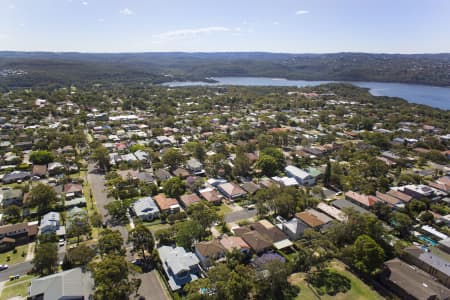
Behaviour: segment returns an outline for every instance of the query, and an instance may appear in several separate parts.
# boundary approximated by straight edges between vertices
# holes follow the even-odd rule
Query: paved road
[[[90,163],[88,166],[88,172],[87,179],[90,185],[91,190],[96,203],[97,208],[104,221],[108,221],[109,217],[107,216],[108,212],[104,206],[115,200],[111,197],[108,197],[105,185],[105,179],[103,174],[97,172],[94,165]],[[125,226],[115,225],[109,225],[110,229],[116,230],[120,232],[124,240],[124,246],[127,250],[127,259],[132,260],[133,258],[130,252],[130,246],[126,243],[128,239],[128,232]]]
[[[103,216],[107,215],[107,210],[103,207],[107,204],[113,201],[114,199],[107,196],[107,193],[105,189],[105,180],[104,175],[96,172],[94,165],[90,163],[88,166],[88,173],[87,178],[91,188],[99,213]]]
[[[156,272],[154,269],[153,271],[139,275],[138,278],[141,278],[142,281],[138,293],[140,295],[134,299],[139,299],[139,296],[142,296],[147,300],[169,300],[170,298],[164,287],[162,281],[161,283]]]
[[[22,262],[24,263],[13,264],[15,265],[10,265],[8,269],[1,271],[0,272],[0,282],[2,281],[9,280],[9,276],[18,274],[20,275],[24,275],[26,274],[32,269],[33,265],[29,262]]]
[[[226,223],[230,223],[239,222],[239,221],[249,219],[255,216],[257,212],[256,209],[250,210],[245,209],[237,211],[236,211],[229,213],[224,216],[224,220]]]

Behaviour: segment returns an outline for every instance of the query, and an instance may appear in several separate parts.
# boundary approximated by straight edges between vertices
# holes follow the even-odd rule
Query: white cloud
[[[103,18],[98,18],[97,21],[101,23],[102,23],[106,20]]]
[[[13,4],[11,4],[7,7],[9,7],[9,9],[14,9],[17,7]]]
[[[121,13],[119,14],[130,16],[128,15],[133,15],[134,13],[132,10],[128,8],[125,8],[119,11]]]
[[[88,4],[88,2],[87,1],[83,1],[82,4],[82,5],[87,6]]]
[[[279,25],[280,23],[277,21],[275,21],[271,24],[275,25]]]
[[[299,10],[294,13],[297,15],[302,15],[307,14],[310,12],[307,10]]]
[[[210,34],[216,32],[227,32],[234,31],[238,32],[242,29],[239,28],[231,29],[227,27],[219,26],[210,26],[212,27],[208,27],[189,29],[183,29],[171,31],[166,32],[155,35],[154,37],[171,40],[177,39],[181,39],[195,36],[205,34]]]

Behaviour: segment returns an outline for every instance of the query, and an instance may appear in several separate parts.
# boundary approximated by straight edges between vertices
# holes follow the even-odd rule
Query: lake
[[[367,82],[347,82],[363,88],[369,88],[372,95],[377,96],[386,96],[402,98],[413,103],[423,104],[434,107],[444,109],[450,109],[450,87],[439,87],[423,85],[399,83]],[[316,81],[294,80],[289,80],[281,78],[249,77],[212,77],[217,83],[209,83],[197,81],[177,82],[168,82],[163,84],[166,86],[177,87],[203,85],[208,86],[235,85],[248,86],[295,86],[299,87],[312,86],[328,83],[336,82],[338,81]]]

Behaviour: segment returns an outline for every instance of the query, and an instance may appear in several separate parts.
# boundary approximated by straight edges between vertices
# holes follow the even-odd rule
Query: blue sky
[[[0,0],[0,50],[41,51],[125,52],[164,51],[261,51],[303,53],[318,53],[349,51],[399,53],[425,53],[450,52],[450,0],[252,0],[157,0]]]

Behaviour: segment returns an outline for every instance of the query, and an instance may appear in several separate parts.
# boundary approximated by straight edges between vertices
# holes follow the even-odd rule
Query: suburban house
[[[404,203],[399,199],[390,195],[382,193],[378,191],[376,191],[376,196],[379,200],[383,202],[392,208],[394,208],[395,209],[404,207]]]
[[[449,254],[450,254],[450,238],[446,238],[446,239],[441,240],[437,243],[439,243],[439,248],[445,252]]]
[[[44,277],[33,279],[29,288],[27,300],[87,300],[93,298],[94,290],[94,281],[90,272],[81,270],[83,268],[76,268],[72,269]]]
[[[208,187],[200,190],[198,192],[204,199],[210,203],[219,204],[223,201],[222,200],[223,196],[217,192],[217,190],[213,188]]]
[[[202,267],[206,269],[210,267],[212,263],[221,259],[225,257],[226,249],[222,245],[219,240],[214,239],[210,241],[204,241],[194,244],[195,253],[199,259]]]
[[[370,209],[373,205],[379,201],[379,199],[373,196],[360,194],[352,191],[347,191],[345,194],[345,198],[353,203],[366,209]]]
[[[64,236],[65,234],[65,227],[61,226],[60,219],[60,214],[57,212],[50,212],[42,216],[39,228],[40,228],[40,232],[41,234],[52,233],[56,233],[57,236]]]
[[[314,209],[308,209],[304,211],[296,214],[295,216],[304,223],[310,227],[317,230],[321,230],[325,228],[331,223],[332,219],[328,216]]]
[[[154,173],[155,177],[160,181],[164,181],[169,179],[173,176],[167,170],[163,169],[158,169],[154,171]]]
[[[224,183],[217,186],[218,190],[227,198],[231,201],[238,198],[245,196],[247,193],[238,185],[236,183],[228,182],[229,183]]]
[[[425,272],[406,263],[398,258],[395,258],[384,263],[384,268],[381,277],[382,282],[401,297],[401,299],[415,299],[420,300],[424,299],[429,300],[446,300],[450,299],[450,290],[436,281],[432,276]]]
[[[180,247],[163,246],[157,249],[166,276],[171,290],[176,291],[182,288],[186,284],[199,278],[200,271],[199,266],[200,261],[194,253],[190,252],[186,252],[184,248]]]
[[[338,209],[323,202],[322,202],[318,204],[316,208],[320,210],[329,216],[337,220],[337,221],[344,222],[347,220],[347,216],[345,213]]]
[[[410,202],[413,198],[413,197],[398,190],[392,189],[391,190],[387,192],[387,194],[396,198],[405,203],[406,203]]]
[[[152,221],[157,218],[159,217],[159,209],[157,205],[154,200],[150,197],[145,197],[137,200],[132,204],[132,210],[134,213],[140,220],[145,221]]]
[[[249,182],[245,182],[242,184],[242,188],[249,194],[255,194],[260,188],[260,186],[251,181],[247,181]]]
[[[22,244],[27,243],[34,240],[37,234],[38,230],[38,226],[37,222],[31,222],[27,223],[8,224],[0,227],[0,251],[6,251],[11,249],[18,245]]]
[[[183,207],[188,207],[193,204],[201,202],[201,201],[200,197],[195,194],[187,194],[180,196],[180,201]]]
[[[285,173],[286,173],[288,177],[295,178],[295,179],[300,185],[311,186],[315,184],[315,178],[309,174],[309,173],[294,166],[290,165],[285,167]]]
[[[6,174],[3,176],[2,181],[4,184],[8,184],[16,182],[21,182],[27,180],[28,180],[31,178],[31,174],[30,172],[22,171],[13,171],[13,172]]]
[[[411,246],[404,249],[402,257],[405,261],[414,265],[420,268],[431,275],[435,277],[443,284],[447,287],[450,287],[450,262],[442,257],[434,253],[432,253],[416,246]]]
[[[282,223],[282,229],[284,233],[288,236],[291,241],[294,241],[300,239],[303,235],[304,230],[310,227],[297,218],[293,218],[287,222]]]
[[[180,210],[180,206],[177,200],[173,198],[167,198],[165,194],[159,194],[153,197],[153,198],[156,203],[158,206],[161,212],[165,212],[174,213],[179,211]]]
[[[52,176],[63,172],[64,171],[64,167],[61,163],[57,162],[53,162],[48,164],[47,168],[48,174]]]
[[[5,208],[11,205],[22,206],[23,202],[23,193],[21,189],[7,189],[9,190],[4,190],[3,193],[0,198],[2,207]]]
[[[186,163],[186,168],[191,172],[196,175],[199,175],[204,173],[203,166],[203,164],[196,159],[194,158],[190,158]]]
[[[81,184],[73,183],[68,183],[64,185],[63,191],[66,197],[67,198],[71,198],[82,197],[83,195],[83,189]]]
[[[33,165],[32,174],[33,176],[44,177],[47,175],[47,165]]]
[[[341,210],[344,209],[352,209],[362,214],[368,213],[371,214],[369,211],[351,202],[344,199],[338,199],[334,201],[333,200],[332,205],[335,207]]]
[[[238,227],[240,228],[236,228],[232,229],[236,235],[241,237],[250,247],[253,251],[254,253],[259,254],[267,251],[271,249],[272,247],[272,242],[262,235],[259,232],[248,227]]]
[[[237,236],[230,236],[224,235],[219,238],[219,241],[226,251],[231,252],[235,249],[239,250],[245,254],[249,254],[251,248],[250,247],[241,237]]]

